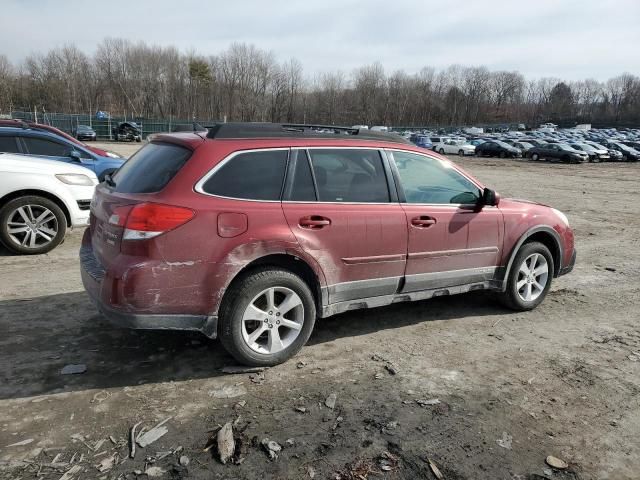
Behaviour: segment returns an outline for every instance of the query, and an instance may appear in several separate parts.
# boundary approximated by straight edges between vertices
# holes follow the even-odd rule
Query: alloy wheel
[[[548,263],[545,257],[538,253],[533,253],[527,257],[519,267],[518,276],[516,287],[519,296],[523,301],[530,302],[535,301],[544,291],[549,278],[549,268]]]
[[[294,342],[301,332],[304,321],[304,305],[299,295],[291,289],[284,287],[270,287],[257,294],[246,308],[242,318],[242,336],[248,347],[255,352],[263,354],[275,354],[287,348]]]
[[[42,247],[52,242],[58,234],[59,227],[57,218],[53,212],[44,206],[36,204],[27,204],[17,208],[9,214],[7,224],[7,232],[10,239],[16,244],[20,246],[33,249]]]

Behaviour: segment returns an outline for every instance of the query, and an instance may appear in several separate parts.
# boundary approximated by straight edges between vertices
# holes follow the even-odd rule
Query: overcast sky
[[[2,0],[0,8],[0,52],[16,63],[28,55],[71,43],[88,53],[93,53],[97,44],[107,36],[163,45],[173,45],[184,51],[191,50],[207,55],[226,49],[233,42],[246,42],[274,52],[279,61],[294,57],[302,62],[306,74],[339,69],[348,72],[361,65],[380,61],[387,72],[400,68],[412,73],[427,65],[442,69],[452,64],[484,65],[492,69],[519,70],[529,78],[552,76],[572,80],[591,78],[603,80],[624,72],[640,74],[640,0],[436,0],[355,1],[351,0],[222,0],[85,1],[77,0]]]

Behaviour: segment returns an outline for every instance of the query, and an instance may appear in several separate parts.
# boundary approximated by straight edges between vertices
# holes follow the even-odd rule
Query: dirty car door
[[[328,303],[335,303],[396,293],[404,273],[407,243],[407,232],[405,216],[388,181],[391,175],[380,151],[373,149],[318,148],[307,151],[294,149],[289,168],[289,175],[283,203],[283,209],[289,225],[302,248],[317,260],[324,272],[327,282]]]

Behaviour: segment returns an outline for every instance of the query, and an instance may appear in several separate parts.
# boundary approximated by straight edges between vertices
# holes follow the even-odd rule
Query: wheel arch
[[[268,267],[273,267],[287,270],[299,276],[309,287],[313,295],[317,311],[321,313],[323,305],[327,303],[326,298],[326,290],[323,286],[323,281],[318,274],[306,260],[296,255],[289,253],[272,253],[256,258],[247,264],[234,275],[225,291],[220,303],[221,305],[228,300],[227,293],[233,285],[251,272],[259,268]]]
[[[21,197],[30,196],[39,196],[47,199],[55,203],[59,207],[60,207],[64,214],[69,228],[72,225],[71,216],[68,208],[64,201],[63,201],[56,195],[44,190],[34,189],[24,189],[22,190],[18,190],[11,192],[0,198],[0,207],[10,201]]]
[[[505,271],[502,284],[502,290],[506,291],[507,282],[513,263],[518,252],[523,245],[535,241],[544,244],[550,251],[552,255],[554,263],[554,268],[553,277],[557,277],[561,269],[563,260],[562,247],[560,236],[552,227],[545,225],[532,227],[524,233],[512,249]]]

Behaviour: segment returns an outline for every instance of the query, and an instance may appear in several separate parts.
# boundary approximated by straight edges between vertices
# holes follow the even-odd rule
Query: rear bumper
[[[568,265],[564,267],[561,268],[558,274],[558,276],[566,275],[567,274],[571,272],[574,268],[576,260],[576,250],[574,247],[572,256],[570,261]]]
[[[173,314],[160,314],[126,311],[109,306],[102,298],[102,290],[105,271],[94,255],[90,245],[83,244],[80,251],[81,275],[83,284],[87,292],[99,311],[113,324],[120,327],[133,329],[160,330],[198,331],[210,338],[216,338],[218,320],[217,316],[205,315]]]

